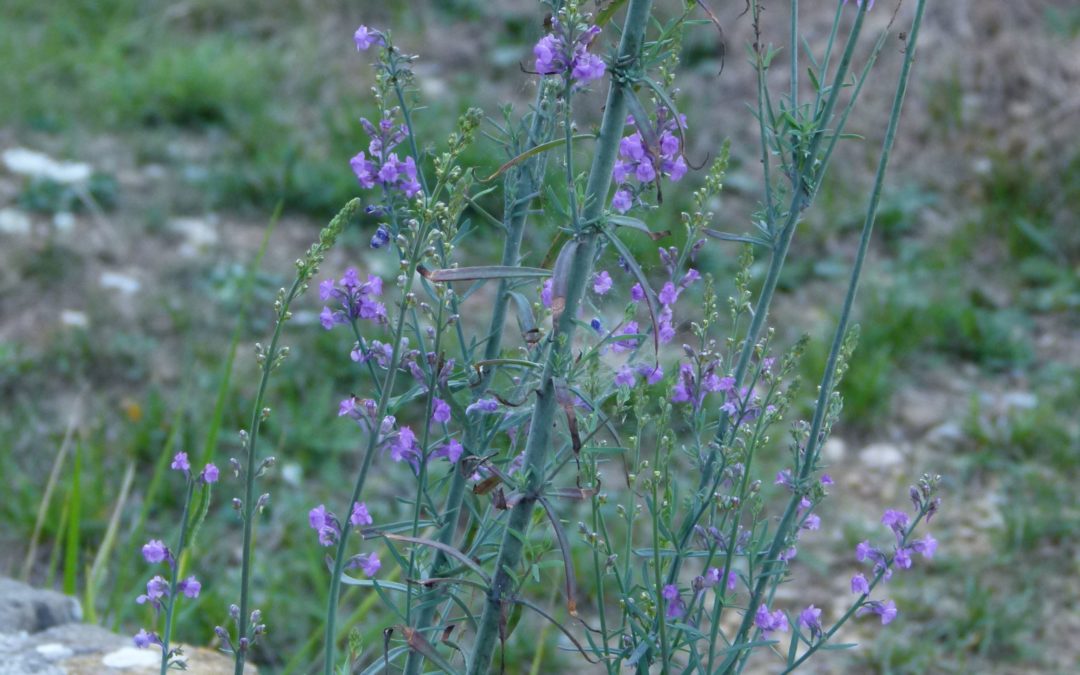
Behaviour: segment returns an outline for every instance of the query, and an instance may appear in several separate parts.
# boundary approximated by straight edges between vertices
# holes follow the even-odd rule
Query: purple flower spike
[[[153,564],[157,564],[167,560],[171,557],[168,549],[162,541],[152,539],[142,547],[142,554],[147,563]]]

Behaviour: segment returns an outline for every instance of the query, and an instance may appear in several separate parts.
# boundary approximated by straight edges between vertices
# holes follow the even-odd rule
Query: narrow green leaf
[[[80,539],[81,515],[81,504],[82,500],[81,489],[82,442],[77,442],[74,449],[71,485],[67,498],[70,513],[65,543],[63,574],[63,592],[68,595],[75,595],[77,590],[78,563]]]
[[[483,184],[491,181],[503,174],[504,172],[528,158],[549,150],[557,148],[565,144],[566,138],[559,138],[543,143],[539,144],[520,154],[504,164],[494,173],[486,178],[479,179]],[[594,138],[594,136],[587,134],[580,134],[572,137],[570,141],[577,140],[585,140]]]
[[[418,270],[425,278],[438,283],[458,281],[518,278],[546,278],[552,275],[550,270],[538,268],[509,266],[479,266],[477,267],[469,267],[449,268],[431,271],[423,267]]]

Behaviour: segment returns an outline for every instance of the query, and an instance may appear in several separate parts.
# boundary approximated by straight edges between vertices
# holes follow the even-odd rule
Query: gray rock
[[[82,611],[79,602],[74,598],[49,590],[36,589],[12,579],[0,578],[0,633],[12,634],[21,632],[34,633],[40,632],[61,624],[82,621]]]
[[[31,634],[24,631],[12,634],[0,634],[0,675],[150,675],[159,672],[161,653],[159,649],[136,649],[130,636],[119,635],[97,626],[78,623],[66,623],[43,631]],[[227,675],[233,672],[233,663],[229,657],[212,649],[182,645],[188,673],[192,675]],[[252,674],[256,672],[253,666],[248,665],[244,672]]]

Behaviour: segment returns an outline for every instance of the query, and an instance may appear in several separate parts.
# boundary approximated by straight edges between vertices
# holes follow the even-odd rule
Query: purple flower
[[[865,595],[868,594],[870,590],[868,581],[862,573],[856,573],[851,580],[851,589],[853,593]]]
[[[361,187],[365,189],[374,188],[377,171],[375,164],[367,159],[366,154],[362,151],[350,159],[350,165]]]
[[[403,426],[399,429],[397,437],[390,446],[390,453],[391,459],[395,462],[399,462],[406,461],[413,466],[414,470],[418,468],[418,446],[415,434],[410,427]]]
[[[201,583],[197,580],[195,576],[189,576],[188,578],[178,582],[177,589],[179,591],[189,598],[197,598],[201,590]]]
[[[782,610],[777,610],[771,613],[766,605],[760,605],[757,610],[755,616],[755,624],[763,633],[767,639],[771,632],[777,631],[786,632],[788,629],[788,621]]]
[[[617,387],[632,387],[635,383],[635,374],[633,369],[628,365],[624,365],[618,370],[614,379],[614,382]]]
[[[612,346],[612,351],[616,353],[620,353],[633,350],[637,347],[637,340],[623,340],[615,342]],[[628,321],[625,325],[619,335],[636,335],[639,331],[639,324],[635,321]]]
[[[438,423],[445,423],[449,421],[451,416],[451,409],[448,403],[439,398],[435,398],[433,404],[432,421]]]
[[[912,549],[927,559],[931,559],[934,555],[938,546],[938,542],[932,535],[928,534],[923,539],[913,542]]]
[[[636,283],[631,289],[631,300],[634,302],[639,302],[645,299],[646,295],[644,290],[640,283]]]
[[[677,619],[682,617],[685,613],[685,605],[682,600],[677,586],[673,585],[665,585],[662,591],[662,596],[667,602],[666,618],[671,619]]]
[[[658,364],[651,366],[642,364],[638,366],[638,373],[646,378],[646,384],[653,385],[662,380],[664,373],[663,368]]]
[[[361,24],[353,35],[354,42],[358,51],[364,51],[376,44],[382,44],[382,37],[376,32]]]
[[[548,34],[539,40],[533,49],[536,71],[541,74],[557,74],[566,68],[561,54],[562,42],[555,35]]]
[[[805,520],[802,527],[807,530],[814,531],[820,529],[821,521],[820,517],[816,514],[810,514]]]
[[[390,239],[390,234],[388,229],[385,224],[380,224],[370,241],[371,248],[378,249],[386,245]]]
[[[336,541],[339,533],[336,517],[327,511],[324,506],[320,504],[319,506],[309,511],[309,526],[317,531],[320,545],[325,546],[330,546]]]
[[[665,283],[658,296],[660,303],[664,305],[672,305],[678,300],[679,292],[671,281]]]
[[[612,208],[620,213],[625,213],[632,208],[633,202],[630,192],[626,190],[618,190],[614,195],[611,202]]]
[[[820,479],[820,483],[823,485],[833,485],[834,481],[829,474],[823,474]]]
[[[180,452],[175,455],[171,464],[172,469],[186,473],[190,470],[190,465],[187,453],[185,452]]]
[[[870,613],[878,614],[881,618],[882,625],[888,625],[899,613],[893,600],[886,600],[884,601],[871,601],[859,608],[856,612],[857,617]]]
[[[373,552],[368,554],[361,554],[353,557],[346,566],[347,569],[361,569],[365,575],[370,578],[376,575],[381,566],[378,556]]]
[[[480,399],[466,407],[466,414],[470,414],[475,411],[483,414],[496,412],[498,410],[499,404],[497,400],[493,399]]]
[[[145,544],[142,548],[142,554],[146,562],[152,564],[158,564],[171,558],[169,551],[165,544],[160,540],[152,539]]]
[[[205,484],[211,484],[218,481],[220,474],[219,470],[213,463],[207,463],[200,475],[201,481]]]
[[[571,73],[572,77],[582,83],[588,82],[603,77],[606,67],[604,62],[600,57],[586,52],[574,59],[573,66]]]
[[[364,502],[354,502],[351,514],[349,520],[350,524],[356,527],[373,524],[373,520]]]
[[[149,647],[152,644],[161,644],[160,639],[155,633],[149,633],[144,629],[140,629],[138,633],[133,636],[133,640],[136,647],[141,649]]]
[[[808,630],[814,639],[822,634],[822,627],[820,621],[822,610],[817,608],[812,603],[800,613],[798,620],[798,624]]]
[[[792,473],[790,469],[785,469],[778,472],[773,483],[777,485],[782,485],[789,489],[789,490],[794,489],[794,482],[792,477]]]
[[[610,291],[613,286],[613,281],[610,275],[607,271],[601,271],[595,275],[593,281],[593,292],[599,295],[604,295]]]
[[[787,562],[795,558],[797,554],[797,549],[794,545],[782,551],[778,554],[778,559],[783,562]]]
[[[856,545],[856,560],[859,562],[863,562],[869,559],[873,559],[877,551],[870,545],[869,541],[863,541]]]
[[[902,534],[909,521],[908,515],[904,512],[891,509],[887,509],[884,514],[881,522],[892,529],[898,536]]]
[[[144,604],[148,602],[156,608],[160,608],[160,600],[169,594],[169,584],[161,575],[155,575],[146,583],[146,593],[138,596],[136,599],[136,604]]]
[[[646,152],[643,139],[639,131],[634,134],[624,137],[620,140],[619,153],[622,156],[638,162],[646,157]]]
[[[553,296],[553,292],[552,288],[553,282],[552,278],[544,281],[540,295],[541,301],[544,307],[549,308],[552,306]]]
[[[722,573],[718,567],[708,568],[703,578],[705,587],[712,587],[718,584]],[[726,585],[728,590],[734,590],[738,581],[738,577],[735,570],[730,570],[727,576],[727,581]]]
[[[911,549],[901,547],[896,550],[894,558],[896,565],[903,569],[908,569],[912,566]]]
[[[463,453],[464,449],[462,445],[455,439],[450,439],[447,443],[441,446],[434,451],[432,455],[433,459],[442,457],[447,459],[452,464],[456,464]]]
[[[639,162],[635,170],[635,178],[643,183],[648,183],[653,181],[656,177],[656,171],[652,164],[648,161]]]

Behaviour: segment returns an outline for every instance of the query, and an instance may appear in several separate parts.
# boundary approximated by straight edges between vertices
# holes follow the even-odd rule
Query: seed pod
[[[577,240],[571,240],[566,243],[558,255],[554,266],[552,280],[552,296],[551,307],[553,314],[553,323],[557,325],[565,308],[569,280],[577,250],[580,244]]]

